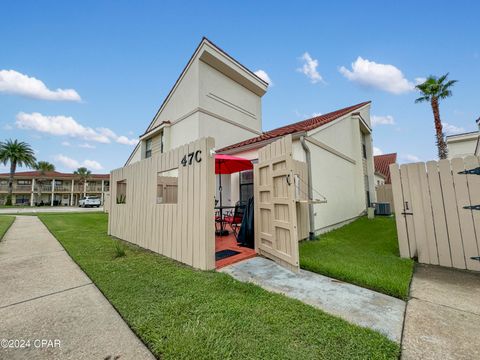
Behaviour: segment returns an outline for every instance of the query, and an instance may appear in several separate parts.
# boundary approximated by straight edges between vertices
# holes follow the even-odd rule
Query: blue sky
[[[79,165],[86,165],[96,172],[108,171],[122,165],[132,150],[135,138],[144,131],[202,37],[207,37],[253,71],[263,70],[273,82],[263,99],[263,124],[265,130],[367,100],[372,100],[372,113],[379,124],[374,127],[374,146],[383,152],[398,152],[400,161],[435,159],[433,120],[429,104],[413,104],[418,94],[412,90],[418,78],[450,72],[450,78],[459,80],[454,89],[454,96],[441,104],[441,114],[449,132],[475,130],[474,120],[480,116],[478,101],[480,77],[480,31],[478,27],[479,4],[473,1],[458,2],[438,1],[411,2],[363,1],[313,2],[247,1],[206,1],[189,3],[178,1],[41,1],[14,1],[1,3],[0,43],[0,139],[15,138],[29,142],[37,153],[38,159],[54,162],[59,170],[68,171]]]

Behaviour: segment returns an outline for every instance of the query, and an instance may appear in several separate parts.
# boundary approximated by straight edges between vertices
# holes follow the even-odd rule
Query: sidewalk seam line
[[[422,301],[427,303],[432,304],[443,307],[458,311],[474,315],[479,316],[480,316],[480,314],[467,310],[456,308],[449,305],[442,304],[436,303],[435,302],[424,299],[419,298],[412,296],[411,299],[415,299],[419,301]]]
[[[0,306],[0,309],[4,309],[13,306],[32,301],[49,296],[58,294],[72,290],[94,284],[91,282],[77,286],[61,290],[47,294],[42,295],[32,298],[14,303],[2,306]]]

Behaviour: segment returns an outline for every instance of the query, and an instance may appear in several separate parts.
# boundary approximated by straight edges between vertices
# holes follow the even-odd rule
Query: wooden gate
[[[424,163],[403,164],[399,168],[397,164],[390,164],[400,256],[405,257],[418,257],[419,262],[463,269],[475,270],[480,271],[480,176],[478,172],[479,158],[472,155],[464,159],[458,158],[450,160],[431,161]]]
[[[255,245],[257,253],[271,259],[293,271],[299,271],[299,259],[296,206],[294,176],[295,163],[292,156],[292,138],[290,134],[266,146],[259,151],[258,162],[254,167],[255,224]]]

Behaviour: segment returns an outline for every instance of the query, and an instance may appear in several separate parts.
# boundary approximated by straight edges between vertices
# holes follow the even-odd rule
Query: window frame
[[[145,158],[150,158],[152,156],[153,140],[152,138],[149,138],[145,140]]]

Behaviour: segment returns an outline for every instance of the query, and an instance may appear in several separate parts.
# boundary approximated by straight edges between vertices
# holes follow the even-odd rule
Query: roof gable
[[[232,57],[204,36],[174,84],[147,128],[146,132],[148,132],[154,124],[160,114],[167,104],[169,100],[194,62],[199,59],[205,62],[225,75],[231,78],[261,97],[266,91],[269,84]]]
[[[265,141],[290,134],[308,131],[315,129],[332,122],[371,103],[367,101],[328,113],[291,124],[265,132],[261,135],[226,147],[217,151],[222,152]]]
[[[374,156],[374,165],[375,171],[380,173],[384,175],[385,177],[385,183],[389,184],[391,183],[390,170],[389,165],[392,164],[396,163],[397,159],[397,153],[388,153],[390,154],[386,154]]]

